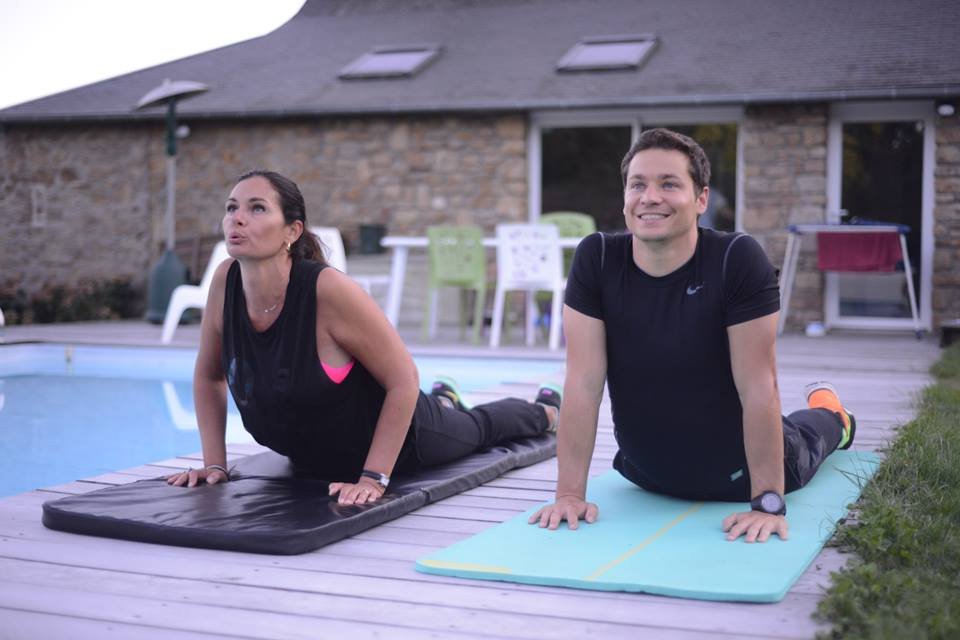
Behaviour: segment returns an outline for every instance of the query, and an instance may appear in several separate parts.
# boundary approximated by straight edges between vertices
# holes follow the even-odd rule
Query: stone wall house
[[[443,223],[477,223],[492,233],[497,222],[526,219],[525,119],[515,114],[477,114],[452,116],[414,115],[394,117],[324,118],[256,122],[252,125],[214,119],[192,122],[190,137],[180,142],[178,154],[176,232],[180,257],[188,265],[196,264],[195,250],[204,259],[219,231],[225,197],[239,173],[257,167],[279,171],[299,182],[307,202],[309,224],[340,227],[349,244],[357,246],[359,224],[384,224],[395,234],[423,234],[428,225]],[[33,291],[50,282],[75,284],[82,279],[129,277],[142,282],[164,241],[165,165],[163,127],[156,124],[66,123],[54,125],[7,126],[2,139],[4,188],[0,192],[0,209],[7,221],[2,250],[2,278],[16,271],[21,286]],[[190,240],[203,239],[202,252]]]
[[[960,8],[948,0],[921,0],[922,7],[895,2],[808,3],[682,0],[667,5],[629,0],[422,0],[415,2],[309,0],[293,20],[267,36],[0,111],[0,213],[5,223],[0,243],[0,283],[34,292],[48,284],[126,276],[142,287],[147,271],[164,247],[165,184],[162,110],[134,111],[132,104],[167,77],[205,82],[212,90],[178,105],[179,120],[191,127],[178,156],[176,233],[180,258],[201,270],[218,230],[223,200],[236,174],[260,166],[288,174],[304,188],[311,223],[337,226],[356,247],[360,224],[385,224],[390,234],[420,235],[432,223],[476,223],[491,233],[498,222],[534,220],[548,210],[574,209],[593,214],[602,230],[621,228],[619,160],[640,129],[663,125],[695,135],[710,153],[718,181],[710,186],[730,204],[727,228],[754,234],[778,268],[783,259],[789,225],[840,221],[841,208],[853,215],[912,225],[909,241],[922,327],[931,331],[960,312],[960,115],[956,115],[960,84]],[[810,236],[804,241],[786,327],[795,331],[816,320],[838,327],[912,329],[912,320],[904,314],[903,273],[838,278],[818,271],[816,245]],[[391,56],[383,47],[415,52],[423,63],[390,77],[354,75],[364,56]],[[268,96],[249,90],[270,85]]]

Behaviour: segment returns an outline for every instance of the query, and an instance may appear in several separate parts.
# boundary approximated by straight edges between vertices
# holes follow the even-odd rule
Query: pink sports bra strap
[[[334,367],[322,361],[321,362],[321,366],[328,377],[336,384],[340,384],[345,379],[352,369],[356,361],[352,360],[341,367]]]

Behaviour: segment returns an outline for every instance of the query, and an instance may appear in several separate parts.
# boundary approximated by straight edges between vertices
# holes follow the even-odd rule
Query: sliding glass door
[[[549,127],[541,129],[541,162],[542,168],[541,189],[542,197],[541,214],[556,211],[574,211],[589,214],[595,219],[599,231],[614,231],[623,229],[623,191],[620,170],[621,159],[630,147],[632,136],[632,125],[618,126]]]
[[[930,270],[932,199],[927,190],[932,191],[932,105],[843,105],[833,108],[828,137],[828,222],[876,221],[906,225],[910,229],[906,237],[914,288],[919,294],[921,324],[929,329]],[[892,273],[831,273],[827,275],[825,313],[828,326],[859,328],[914,328],[905,274],[906,266],[902,261]]]
[[[709,159],[711,168],[710,192],[707,210],[700,218],[699,225],[724,231],[734,231],[736,224],[735,213],[737,209],[737,150],[738,124],[734,123],[709,123],[692,125],[678,124],[664,125],[669,128],[692,138],[700,144]],[[644,129],[654,125],[645,123]]]
[[[592,215],[601,231],[620,231],[624,229],[622,213],[623,191],[620,170],[621,160],[642,129],[664,126],[693,137],[703,147],[711,162],[712,171],[710,205],[700,221],[700,225],[725,230],[733,230],[737,225],[737,205],[740,200],[739,122],[743,111],[738,108],[704,108],[700,109],[644,110],[593,112],[564,112],[537,114],[533,117],[529,141],[529,164],[530,186],[529,214],[531,220],[551,211],[577,211]]]

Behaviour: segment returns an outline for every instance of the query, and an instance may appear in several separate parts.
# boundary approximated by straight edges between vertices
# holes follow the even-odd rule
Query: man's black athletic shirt
[[[777,312],[780,303],[776,272],[760,246],[751,236],[700,229],[695,255],[679,269],[663,277],[651,277],[633,263],[631,234],[595,234],[583,240],[577,249],[567,284],[565,303],[575,310],[604,322],[606,335],[607,377],[617,441],[620,448],[613,465],[626,477],[646,489],[682,497],[705,499],[720,494],[747,473],[743,436],[742,410],[731,369],[727,327]]]

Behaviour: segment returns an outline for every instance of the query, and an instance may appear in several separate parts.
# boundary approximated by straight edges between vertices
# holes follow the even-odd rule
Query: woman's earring
[[[286,244],[287,252],[290,253],[292,249],[292,246],[290,242],[288,241]]]

